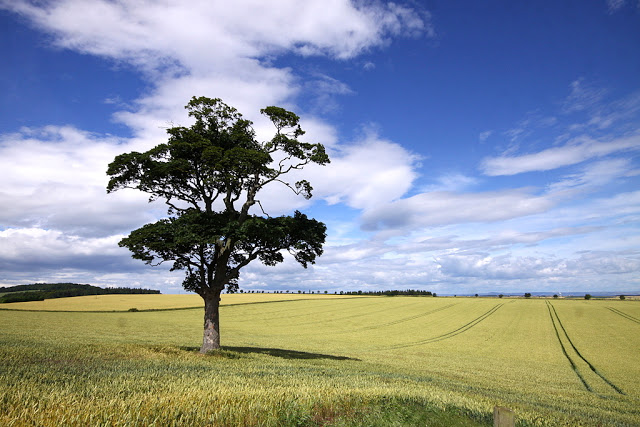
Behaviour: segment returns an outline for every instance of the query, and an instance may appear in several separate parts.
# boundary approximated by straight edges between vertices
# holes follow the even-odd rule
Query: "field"
[[[69,298],[47,299],[43,301],[33,301],[4,304],[0,304],[0,309],[13,309],[43,311],[127,311],[133,308],[140,310],[161,310],[199,308],[204,308],[203,298],[195,294],[168,295],[148,294],[131,295],[123,294],[114,294],[112,295],[98,295]],[[227,305],[244,304],[258,302],[268,302],[315,299],[349,298],[350,297],[330,294],[325,295],[315,294],[295,294],[222,294],[221,305]]]
[[[202,357],[197,352],[202,336],[202,307],[196,296],[120,295],[89,309],[89,296],[60,300],[59,311],[39,311],[37,306],[2,305],[0,312],[0,425],[291,425],[489,425],[495,404],[514,409],[519,425],[640,425],[640,303],[635,301],[401,297],[361,297],[343,298],[322,295],[251,294],[225,296],[221,310],[223,351]],[[128,312],[128,308],[167,310]]]

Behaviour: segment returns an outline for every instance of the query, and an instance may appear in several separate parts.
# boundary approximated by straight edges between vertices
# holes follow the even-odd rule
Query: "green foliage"
[[[625,296],[624,295],[620,295],[619,298],[621,300],[625,300]]]
[[[0,303],[12,303],[16,302],[39,301],[44,301],[46,293],[44,292],[32,291],[30,292],[13,292],[5,294],[0,297]]]
[[[89,295],[128,294],[158,294],[161,292],[157,290],[118,287],[120,288],[102,288],[86,284],[60,283],[44,283],[40,284],[19,285],[5,288],[0,288],[0,293],[4,293],[0,298],[0,303],[26,302],[29,301],[42,301],[46,299],[64,298],[71,297]]]
[[[397,296],[401,295],[406,296],[436,296],[431,291],[417,290],[408,289],[406,290],[395,290],[373,291],[364,291],[360,290],[358,291],[354,291],[340,292],[340,294],[349,295],[364,295],[387,296]]]
[[[185,270],[184,289],[198,293],[205,301],[205,336],[201,352],[219,348],[218,298],[225,288],[229,292],[237,291],[240,270],[256,259],[269,267],[284,261],[283,251],[287,251],[305,268],[322,254],[326,233],[325,225],[297,211],[293,216],[270,217],[264,210],[258,195],[264,187],[274,183],[283,184],[295,193],[309,199],[313,189],[307,180],[286,181],[287,174],[311,163],[324,165],[330,162],[323,145],[304,142],[297,139],[304,134],[297,115],[279,107],[267,107],[260,112],[270,119],[276,130],[274,137],[266,142],[257,141],[251,122],[243,118],[237,110],[216,99],[194,96],[185,108],[196,121],[191,127],[175,127],[168,129],[169,140],[143,153],[134,152],[118,155],[108,167],[107,173],[110,177],[106,192],[111,192],[124,188],[133,188],[150,194],[150,200],[163,199],[167,204],[169,217],[135,230],[119,242],[120,246],[129,248],[135,258],[152,265],[171,262],[171,270]],[[261,208],[263,215],[257,215],[251,208]]]
[[[557,299],[558,297],[557,293],[556,295],[555,293],[553,296],[554,299]]]
[[[527,292],[527,293],[524,294],[524,297],[527,298],[531,298],[532,294]]]
[[[244,119],[238,111],[217,99],[194,97],[185,107],[196,121],[191,127],[168,128],[169,140],[144,153],[135,152],[118,155],[108,168],[109,182],[106,191],[111,192],[123,188],[134,188],[150,194],[150,200],[165,199],[170,217],[137,229],[119,243],[132,251],[133,257],[154,265],[168,261],[173,262],[171,270],[186,270],[183,288],[203,295],[218,295],[225,287],[232,292],[236,290],[240,269],[257,259],[266,265],[274,265],[283,261],[282,251],[287,249],[304,268],[321,254],[326,234],[325,225],[298,212],[291,216],[273,217],[251,214],[252,206],[262,206],[257,195],[264,186],[276,182],[285,185],[297,194],[311,198],[312,186],[304,180],[293,183],[284,180],[285,175],[310,163],[327,164],[329,160],[323,145],[303,142],[298,140],[304,133],[295,114],[279,107],[268,107],[260,111],[275,125],[276,135],[268,142],[258,142],[251,122]]]
[[[593,297],[589,294],[585,294],[584,298],[585,300],[589,300]]]

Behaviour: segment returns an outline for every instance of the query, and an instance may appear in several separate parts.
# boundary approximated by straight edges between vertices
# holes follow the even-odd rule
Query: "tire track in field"
[[[574,372],[580,380],[587,391],[592,392],[593,391],[580,372],[577,366],[573,360],[569,355],[563,343],[556,325],[556,320],[555,320],[551,310],[551,306],[549,302],[546,302],[553,327],[555,331],[556,336],[561,347],[563,354],[570,364]]]
[[[379,324],[373,326],[367,327],[360,329],[361,331],[366,330],[376,329],[384,327],[391,326],[424,317],[449,308],[459,303],[453,303],[427,312],[426,312],[404,318],[393,321],[387,323]]]
[[[320,315],[325,315],[328,313],[345,311],[343,307],[336,308],[334,305],[330,305],[330,308],[325,310],[320,310],[311,312],[307,311],[300,312],[300,308],[296,307],[286,310],[282,310],[266,313],[264,315],[259,311],[253,312],[251,318],[247,317],[236,321],[239,322],[267,321],[283,319],[289,319],[297,317],[301,317],[305,318],[312,314],[313,316]],[[302,299],[298,300],[292,300],[280,301],[283,302],[312,301],[330,302],[332,300],[319,300],[311,299],[305,300]],[[383,305],[379,300],[371,303],[358,306],[360,307],[366,307]],[[286,314],[289,312],[293,312],[293,314]]]
[[[438,336],[414,342],[404,344],[400,344],[388,347],[386,349],[396,349],[409,347],[432,343],[454,337],[455,336],[467,331],[478,324],[497,311],[505,303],[501,303],[496,305],[486,312],[476,318],[454,330]]]
[[[640,319],[638,319],[632,316],[617,309],[609,307],[605,307],[614,313],[619,315],[623,317],[636,323],[640,324]]]
[[[373,311],[368,311],[361,313],[354,314],[350,314],[343,316],[336,317],[332,317],[329,321],[333,322],[362,317],[378,314],[387,311],[393,310],[397,310],[399,307],[390,306],[390,307],[383,308],[379,310]],[[295,325],[315,325],[319,322],[315,319],[307,322],[299,322]],[[414,304],[406,304],[400,307],[410,306]],[[351,333],[354,331],[352,330],[348,331],[344,331]]]
[[[594,392],[591,386],[587,382],[574,361],[569,355],[568,350],[562,341],[560,332],[558,326],[560,327],[563,335],[573,351],[583,362],[585,362],[592,371],[617,393],[624,395],[626,394],[618,387],[597,370],[580,352],[575,346],[572,341],[562,323],[553,304],[547,301],[546,302],[554,329],[559,343],[565,356],[569,362],[572,368],[585,387],[590,392]]]

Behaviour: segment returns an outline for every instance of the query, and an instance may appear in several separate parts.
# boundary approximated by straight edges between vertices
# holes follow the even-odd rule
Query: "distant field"
[[[202,298],[196,294],[141,294],[137,295],[121,294],[113,295],[98,295],[67,298],[49,299],[42,301],[34,301],[0,304],[0,309],[36,310],[41,311],[126,311],[132,308],[140,310],[158,310],[205,307]],[[221,302],[222,305],[280,301],[286,300],[348,298],[350,296],[344,296],[329,294],[223,294]]]
[[[400,297],[371,297],[339,298],[322,295],[230,295],[221,309],[224,352],[205,357],[196,353],[202,337],[202,309],[115,313],[0,311],[0,425],[85,425],[106,424],[113,425],[328,425],[489,425],[495,404],[515,409],[519,425],[640,425],[640,305],[639,301]],[[160,303],[165,296],[130,295],[103,307],[126,310],[135,303],[138,309],[188,307],[198,296],[179,296],[182,302]],[[265,304],[230,304],[267,301],[275,297],[294,297],[290,300]],[[143,306],[138,298],[160,297],[156,306]],[[72,299],[85,309],[86,297]]]

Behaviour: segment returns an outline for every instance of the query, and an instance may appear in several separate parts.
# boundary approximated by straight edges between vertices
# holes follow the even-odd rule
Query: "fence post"
[[[515,427],[515,413],[510,409],[505,407],[495,406],[494,409],[494,427]]]

